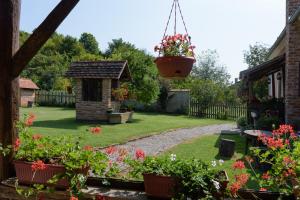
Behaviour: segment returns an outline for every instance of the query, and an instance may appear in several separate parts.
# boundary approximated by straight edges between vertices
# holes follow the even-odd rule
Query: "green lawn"
[[[167,155],[172,153],[177,155],[178,157],[185,158],[197,158],[202,160],[211,165],[211,161],[215,160],[217,161],[221,159],[225,161],[223,165],[216,168],[221,169],[225,169],[231,181],[234,178],[233,171],[231,168],[232,164],[238,159],[240,159],[244,156],[245,146],[245,138],[238,135],[206,135],[178,145],[163,154]],[[231,159],[220,157],[218,154],[219,147],[219,143],[221,138],[231,139],[236,141],[236,145],[235,149],[236,153],[234,155]]]
[[[95,146],[105,146],[118,143],[123,143],[129,140],[137,138],[160,133],[167,130],[188,127],[202,126],[216,124],[228,123],[228,121],[215,120],[211,119],[201,119],[178,115],[169,115],[149,113],[134,113],[134,121],[131,123],[116,125],[100,124],[103,130],[101,134],[96,136],[87,133],[84,137],[83,143]],[[95,124],[91,124],[75,121],[75,110],[67,108],[47,107],[35,107],[33,108],[21,108],[21,113],[33,113],[37,116],[37,120],[34,122],[33,129],[36,133],[53,136],[64,135],[71,135],[73,136],[83,134],[90,127],[95,126]]]

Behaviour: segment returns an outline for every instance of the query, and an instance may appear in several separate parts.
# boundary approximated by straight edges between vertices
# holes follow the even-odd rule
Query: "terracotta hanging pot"
[[[192,57],[176,56],[166,56],[162,57],[158,57],[155,61],[156,64],[159,71],[160,76],[161,76],[168,79],[183,79],[187,77],[189,75],[196,60]]]

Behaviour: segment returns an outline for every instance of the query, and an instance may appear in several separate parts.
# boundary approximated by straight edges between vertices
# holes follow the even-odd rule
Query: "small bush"
[[[272,131],[273,130],[278,128],[280,124],[280,121],[278,117],[276,116],[262,116],[257,120],[256,127],[257,129],[266,130]]]
[[[238,118],[237,122],[237,126],[240,127],[247,127],[248,125],[247,118],[245,117],[241,117],[239,118]]]

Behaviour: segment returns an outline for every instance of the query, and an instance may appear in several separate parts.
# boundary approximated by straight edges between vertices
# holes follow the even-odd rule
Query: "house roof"
[[[19,87],[23,89],[39,89],[39,87],[30,79],[20,78],[19,81]]]
[[[111,79],[127,79],[131,80],[131,78],[130,71],[128,66],[127,61],[82,61],[78,62],[73,62],[68,70],[65,75],[68,77],[75,78],[89,78],[106,79],[104,78]]]
[[[285,37],[286,35],[286,26],[282,31],[279,36],[276,40],[275,42],[270,49],[269,55],[273,54],[272,53],[277,47]],[[288,20],[288,24],[291,24],[297,21],[298,18],[299,20],[300,14],[300,6],[295,12]]]
[[[277,57],[262,64],[257,66],[240,72],[240,79],[257,80],[264,76],[265,75],[274,71],[276,71],[285,66],[285,54],[282,55]]]

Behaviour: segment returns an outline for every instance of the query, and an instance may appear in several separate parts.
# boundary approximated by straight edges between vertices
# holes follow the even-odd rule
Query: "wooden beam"
[[[31,35],[19,50],[13,58],[13,74],[12,72],[13,77],[19,76],[21,72],[26,66],[29,62],[36,54],[39,50],[46,42],[51,36],[62,22],[76,5],[80,0],[62,0],[53,10],[35,31]]]
[[[18,78],[13,79],[11,76],[12,70],[12,58],[14,54],[19,48],[19,32],[20,10],[21,5],[20,0],[0,0],[0,68],[0,141],[4,146],[12,144],[15,140],[17,133],[15,123],[19,116],[19,112],[18,101],[19,93]],[[0,155],[0,180],[6,179],[11,176],[13,172],[13,168],[11,164],[11,158],[5,158]]]

